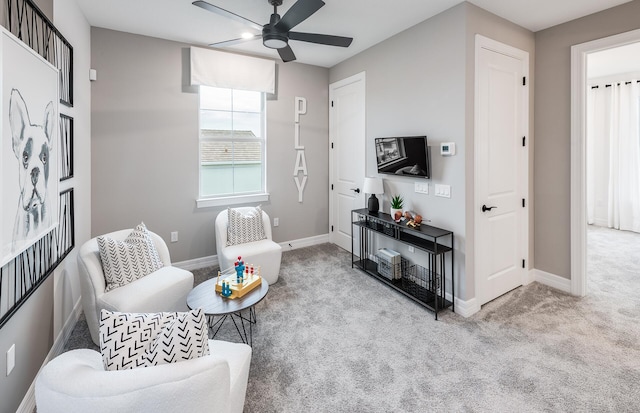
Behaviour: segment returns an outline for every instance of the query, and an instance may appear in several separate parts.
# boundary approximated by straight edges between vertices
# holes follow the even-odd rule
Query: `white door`
[[[330,206],[329,233],[331,242],[349,251],[351,250],[351,210],[365,206],[362,189],[365,171],[365,74],[363,72],[330,85],[329,98],[330,109],[329,113],[330,153]]]
[[[526,279],[528,260],[528,216],[527,212],[528,178],[528,118],[529,114],[528,95],[528,53],[480,36],[476,36],[475,167],[475,271],[476,295],[481,305],[523,284]]]

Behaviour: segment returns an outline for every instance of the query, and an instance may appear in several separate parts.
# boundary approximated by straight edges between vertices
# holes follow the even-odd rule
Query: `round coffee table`
[[[269,284],[263,277],[261,285],[240,298],[233,299],[225,298],[215,291],[216,277],[197,285],[187,296],[187,304],[190,309],[202,308],[206,315],[209,329],[209,335],[212,340],[215,337],[224,322],[227,318],[231,319],[243,343],[252,345],[252,327],[257,321],[256,317],[255,306],[258,303],[265,297],[269,289]],[[248,315],[246,316],[241,313],[248,309]]]

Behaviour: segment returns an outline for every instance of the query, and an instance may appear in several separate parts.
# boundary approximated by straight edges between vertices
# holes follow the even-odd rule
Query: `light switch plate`
[[[435,195],[440,197],[451,198],[451,189],[450,185],[435,184]]]
[[[426,182],[415,182],[414,187],[414,192],[417,193],[428,194],[429,192],[428,183]]]

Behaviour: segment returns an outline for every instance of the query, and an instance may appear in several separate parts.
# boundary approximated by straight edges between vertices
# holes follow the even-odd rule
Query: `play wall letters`
[[[306,114],[307,110],[307,102],[306,98],[295,96],[295,129],[294,148],[296,151],[296,160],[293,173],[296,186],[298,190],[298,202],[303,203],[303,194],[307,179],[308,174],[307,169],[305,153],[304,151],[305,147],[300,144],[300,115]]]

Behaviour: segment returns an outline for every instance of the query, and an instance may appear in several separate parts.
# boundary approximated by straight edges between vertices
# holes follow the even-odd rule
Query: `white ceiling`
[[[295,27],[294,31],[329,34],[353,37],[354,41],[349,48],[336,47],[292,41],[291,45],[298,62],[326,67],[330,67],[408,28],[460,3],[465,0],[325,0],[326,5],[308,19]],[[192,5],[192,0],[76,0],[91,25],[116,30],[204,46],[210,43],[237,38],[248,27]],[[630,0],[469,0],[474,4],[534,32],[624,3]],[[262,24],[267,23],[274,8],[265,0],[207,0],[211,3]],[[227,49],[277,58],[277,52],[264,47],[259,38]],[[277,9],[281,17],[295,0],[284,0],[284,4]]]

